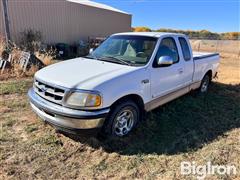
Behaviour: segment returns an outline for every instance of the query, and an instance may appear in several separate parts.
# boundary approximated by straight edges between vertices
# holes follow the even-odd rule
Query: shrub
[[[132,29],[134,30],[132,31],[137,32],[151,32],[151,29],[147,27],[136,27]]]
[[[160,32],[165,32],[180,33],[185,34],[189,36],[189,38],[196,39],[214,39],[221,40],[219,39],[226,40],[240,40],[240,32],[233,32],[221,33],[217,33],[211,32],[207,30],[193,31],[195,30],[176,30],[172,29],[162,28],[155,30],[153,30],[147,27],[143,26],[144,27],[134,27],[133,26],[132,31],[137,32],[149,32],[153,31]]]
[[[25,39],[26,40],[21,46],[21,48],[20,48],[15,44],[10,42],[8,43],[7,44],[4,38],[0,36],[0,56],[4,56],[6,60],[7,59],[9,54],[11,54],[11,63],[9,63],[4,71],[4,74],[1,74],[0,79],[0,80],[4,80],[10,78],[32,76],[37,70],[45,65],[48,65],[53,63],[54,55],[54,51],[51,49],[47,51],[39,51],[35,52],[33,51],[40,48],[40,46],[35,43],[37,39],[38,38],[34,38],[30,35]],[[28,68],[26,72],[23,72],[22,68],[20,66],[20,62],[19,62],[22,51],[22,50],[26,50],[25,51],[29,50],[31,53],[31,59],[30,57]],[[29,43],[28,41],[26,39],[29,39]],[[26,47],[23,46],[26,45]]]
[[[38,59],[42,61],[45,66],[46,64],[46,66],[54,63],[54,60],[55,56],[53,52],[53,50],[51,50],[47,52],[41,52],[39,51],[35,53],[35,55]]]
[[[32,53],[38,51],[40,48],[41,47],[42,35],[40,31],[35,31],[31,29],[29,29],[25,30],[25,31],[21,33],[21,39],[20,41],[21,47],[24,51],[28,51]]]

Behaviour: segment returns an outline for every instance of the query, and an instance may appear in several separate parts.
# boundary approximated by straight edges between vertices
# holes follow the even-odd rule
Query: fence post
[[[198,47],[198,53],[200,50],[200,43],[202,42],[199,42]]]
[[[218,41],[220,40],[216,40],[216,47],[215,52],[217,52],[218,48],[218,44],[219,42]]]

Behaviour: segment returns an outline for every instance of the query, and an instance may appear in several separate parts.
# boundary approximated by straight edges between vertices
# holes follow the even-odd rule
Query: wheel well
[[[131,100],[136,103],[136,104],[140,109],[140,111],[144,111],[144,103],[142,97],[136,94],[129,94],[131,95],[127,95],[123,97],[122,97],[113,103],[111,106],[112,107],[123,101],[127,100]]]
[[[122,97],[113,103],[110,108],[112,109],[113,107],[122,102],[127,100],[131,100],[136,103],[136,104],[139,108],[140,112],[140,120],[141,122],[144,118],[146,114],[146,112],[144,106],[144,102],[141,96],[140,96],[136,94],[130,94],[128,95],[127,95],[123,97]]]
[[[209,75],[211,81],[212,79],[212,70],[208,70],[206,74],[204,75]]]

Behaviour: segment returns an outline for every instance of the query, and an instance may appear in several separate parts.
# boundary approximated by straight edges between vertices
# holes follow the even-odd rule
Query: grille
[[[62,101],[64,96],[65,90],[55,87],[48,85],[37,80],[35,80],[34,85],[34,90],[38,95],[47,100],[53,102],[57,104],[62,104]]]

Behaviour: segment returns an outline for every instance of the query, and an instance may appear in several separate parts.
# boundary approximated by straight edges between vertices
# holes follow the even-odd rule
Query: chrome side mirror
[[[162,56],[158,59],[157,64],[159,66],[164,67],[169,66],[173,64],[173,60],[172,57],[168,56]]]
[[[89,50],[89,54],[91,54],[94,50],[94,48],[90,48]]]

